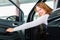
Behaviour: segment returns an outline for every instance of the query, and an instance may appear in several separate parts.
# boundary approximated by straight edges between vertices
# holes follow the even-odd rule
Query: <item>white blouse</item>
[[[49,16],[49,14],[45,14],[45,15],[38,18],[38,19],[31,22],[26,23],[22,25],[15,27],[14,30],[15,31],[26,29],[34,27],[43,23],[47,25],[48,25],[47,21]]]

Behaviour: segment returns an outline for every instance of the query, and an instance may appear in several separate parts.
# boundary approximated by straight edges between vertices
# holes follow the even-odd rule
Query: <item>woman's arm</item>
[[[50,15],[46,15],[44,16],[38,18],[38,19],[31,22],[26,23],[22,25],[18,26],[14,28],[9,28],[5,31],[9,32],[12,32],[20,30],[27,29],[38,25],[43,24],[41,23],[47,24],[47,20],[49,16]]]
[[[14,28],[13,31],[16,31],[26,29],[31,28],[38,25],[43,23],[43,18],[41,17],[36,20],[31,22],[29,22],[24,24]]]

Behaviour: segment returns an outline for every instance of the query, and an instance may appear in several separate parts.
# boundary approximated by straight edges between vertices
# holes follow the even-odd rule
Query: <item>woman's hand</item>
[[[6,32],[14,32],[13,29],[14,28],[10,28],[6,29]]]

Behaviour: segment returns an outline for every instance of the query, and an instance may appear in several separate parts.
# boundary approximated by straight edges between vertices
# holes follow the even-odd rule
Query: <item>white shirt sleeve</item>
[[[35,26],[39,25],[43,23],[43,17],[39,17],[38,19],[31,22],[29,22],[19,26],[14,28],[14,32],[15,31],[26,29],[31,28]]]

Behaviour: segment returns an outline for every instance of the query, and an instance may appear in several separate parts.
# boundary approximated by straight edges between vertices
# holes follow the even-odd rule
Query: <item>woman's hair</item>
[[[35,8],[35,12],[36,10],[36,8],[37,6],[44,9],[45,10],[47,14],[51,14],[52,10],[52,8],[50,8],[45,2],[41,2],[37,4]]]

